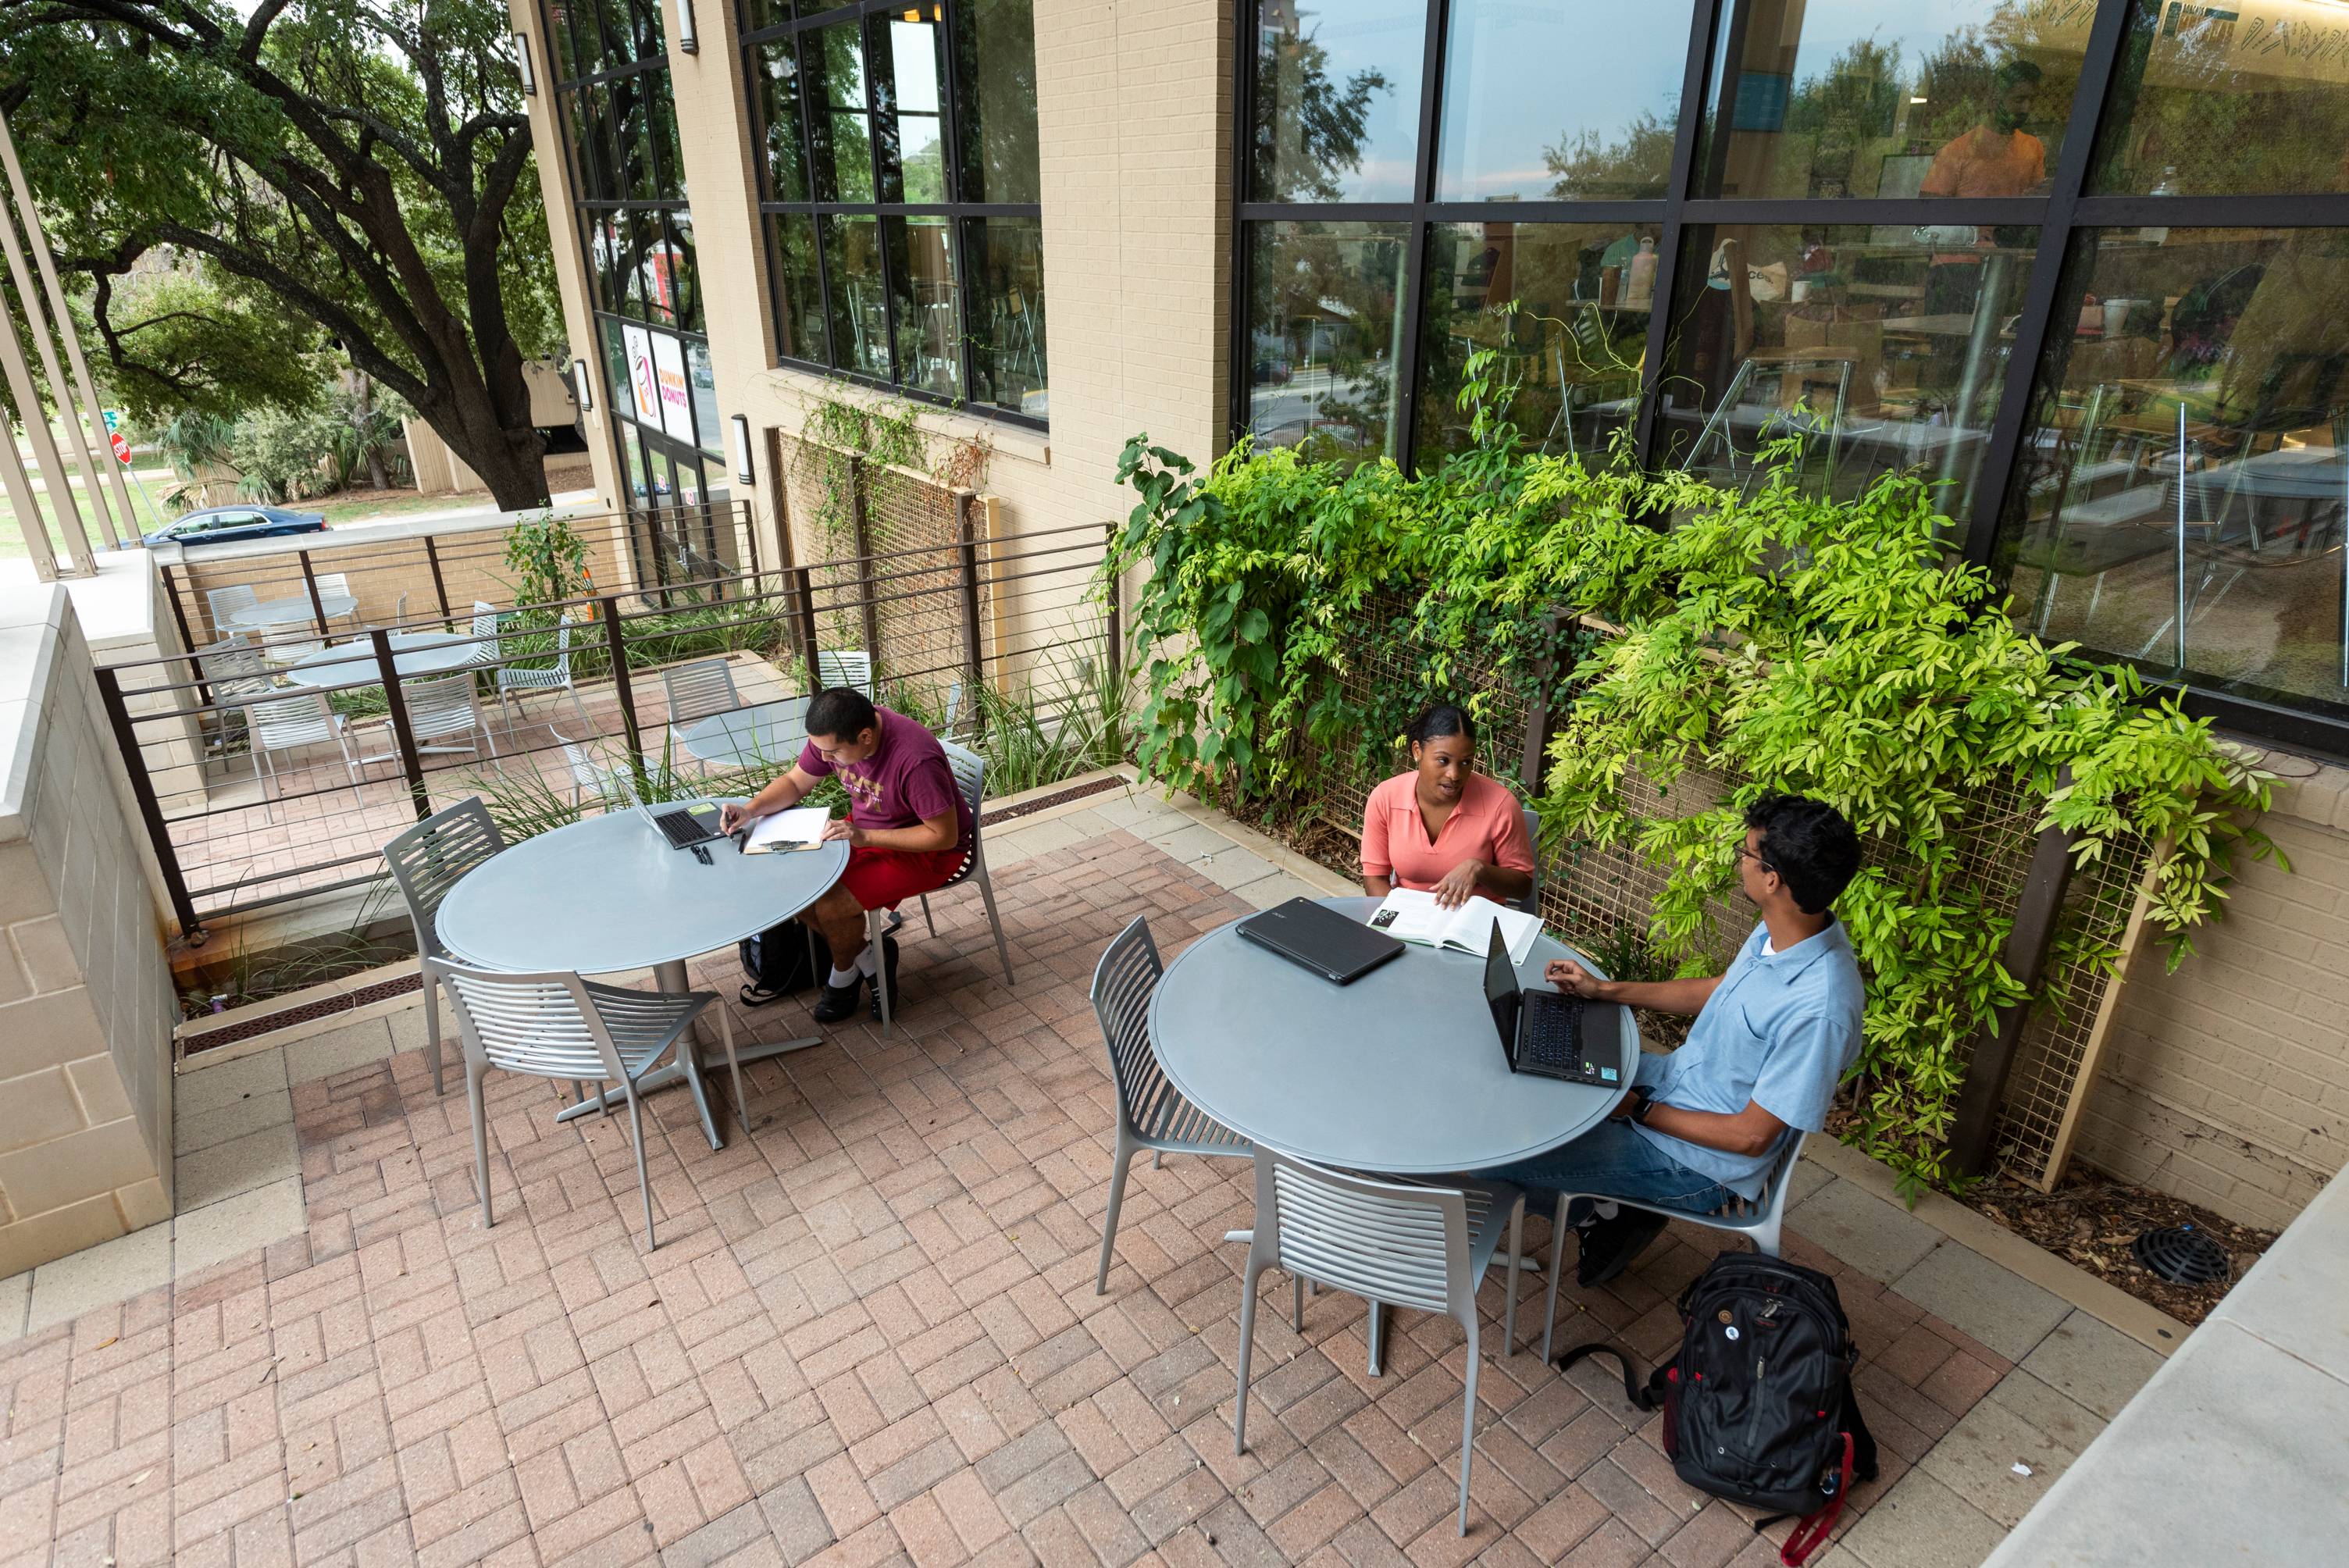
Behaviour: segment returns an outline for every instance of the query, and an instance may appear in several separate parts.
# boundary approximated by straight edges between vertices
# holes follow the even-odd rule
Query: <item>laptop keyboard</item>
[[[708,828],[687,809],[678,809],[655,814],[654,820],[673,848],[687,848],[704,841],[709,836]]]
[[[1535,1006],[1527,1007],[1521,1022],[1520,1064],[1534,1070],[1562,1076],[1581,1077],[1585,1067],[1579,1047],[1579,1009],[1569,1006]]]

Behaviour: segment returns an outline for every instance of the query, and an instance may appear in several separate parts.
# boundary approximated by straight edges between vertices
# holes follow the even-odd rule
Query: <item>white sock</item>
[[[827,983],[832,988],[840,989],[855,984],[860,977],[860,970],[853,967],[844,971],[836,967],[831,970]]]
[[[859,954],[855,961],[856,968],[861,974],[869,978],[876,975],[878,972],[879,951],[875,944],[868,942]]]

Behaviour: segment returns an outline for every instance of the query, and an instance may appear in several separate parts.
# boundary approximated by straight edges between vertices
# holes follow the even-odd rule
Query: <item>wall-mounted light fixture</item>
[[[535,96],[534,70],[528,35],[521,30],[515,30],[512,36],[515,46],[521,89],[525,96]]]
[[[746,415],[736,414],[730,419],[734,449],[734,470],[737,480],[747,487],[755,484],[749,423]]]
[[[578,406],[583,413],[593,412],[595,407],[592,383],[588,364],[583,359],[575,358],[573,362],[573,387]]]
[[[693,0],[677,0],[678,46],[685,53],[698,53],[698,44]]]

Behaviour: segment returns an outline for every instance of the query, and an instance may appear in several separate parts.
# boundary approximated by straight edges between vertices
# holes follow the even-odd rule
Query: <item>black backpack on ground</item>
[[[1627,1396],[1638,1408],[1663,1410],[1662,1445],[1680,1480],[1697,1491],[1771,1513],[1755,1530],[1792,1514],[1805,1517],[1780,1552],[1782,1563],[1799,1566],[1830,1532],[1851,1487],[1877,1477],[1878,1451],[1851,1390],[1850,1374],[1857,1356],[1833,1279],[1816,1271],[1753,1253],[1723,1253],[1682,1294],[1678,1304],[1685,1329],[1679,1355],[1640,1385],[1625,1352],[1603,1342],[1574,1346],[1557,1361],[1562,1372],[1588,1356],[1609,1354],[1622,1365]]]
[[[739,958],[749,985],[776,995],[793,994],[815,985],[830,974],[830,951],[823,938],[795,919],[788,919],[739,943]]]

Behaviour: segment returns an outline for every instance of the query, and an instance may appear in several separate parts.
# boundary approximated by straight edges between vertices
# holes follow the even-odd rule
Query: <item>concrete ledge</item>
[[[1944,1194],[1929,1191],[1909,1213],[1918,1221],[2166,1357],[2185,1342],[2190,1330],[2185,1324],[2054,1255]],[[1803,1157],[1889,1203],[1903,1206],[1893,1171],[1859,1152],[1823,1137],[1808,1140]]]

